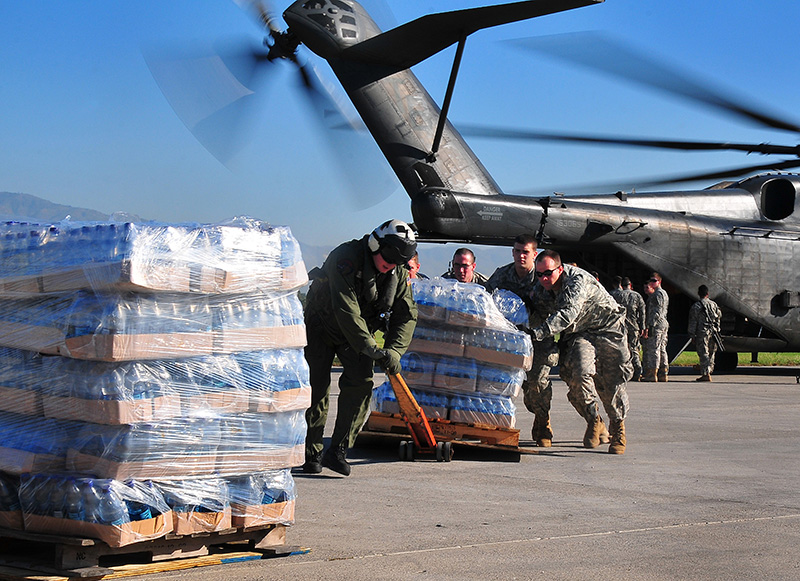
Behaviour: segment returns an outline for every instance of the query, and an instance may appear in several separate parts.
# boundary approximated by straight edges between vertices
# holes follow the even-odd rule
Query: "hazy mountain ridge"
[[[72,220],[83,221],[100,221],[108,219],[108,215],[94,210],[55,203],[29,194],[8,192],[0,192],[0,216],[4,219],[11,219],[21,221],[56,222],[63,221],[68,215]]]

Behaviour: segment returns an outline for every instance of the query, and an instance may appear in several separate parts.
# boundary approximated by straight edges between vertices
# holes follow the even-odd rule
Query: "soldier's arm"
[[[565,281],[564,285],[556,300],[556,309],[542,324],[534,328],[531,332],[532,338],[537,341],[541,341],[548,337],[552,337],[564,330],[576,321],[582,309],[586,298],[585,291],[580,284],[571,284]]]
[[[337,323],[349,345],[358,353],[362,353],[370,347],[376,347],[376,343],[362,315],[356,291],[355,280],[355,268],[339,267],[341,261],[331,260],[331,265],[326,268],[331,294],[332,310]]]
[[[397,290],[392,308],[389,324],[385,337],[384,348],[394,350],[400,355],[405,353],[411,341],[417,321],[417,307],[413,300],[411,287],[407,282],[407,277],[404,273],[399,277]]]

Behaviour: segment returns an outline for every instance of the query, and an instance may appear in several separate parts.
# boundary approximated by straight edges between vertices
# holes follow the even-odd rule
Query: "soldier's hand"
[[[364,349],[363,353],[374,361],[379,361],[385,359],[387,356],[387,351],[376,346],[369,346]]]
[[[400,354],[390,348],[389,350],[385,350],[387,355],[385,360],[380,363],[381,366],[387,374],[394,375],[398,374],[402,371],[400,360],[401,359]]]

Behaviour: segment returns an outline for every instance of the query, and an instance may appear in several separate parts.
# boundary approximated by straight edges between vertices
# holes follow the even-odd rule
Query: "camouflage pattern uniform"
[[[552,396],[552,383],[549,378],[551,367],[558,365],[558,352],[556,342],[552,337],[540,342],[534,342],[534,356],[531,369],[526,373],[526,379],[523,383],[523,400],[526,408],[536,416],[547,419],[550,413]],[[534,326],[535,314],[531,312],[530,297],[536,283],[535,271],[533,270],[523,278],[517,277],[514,262],[496,269],[485,285],[488,293],[498,289],[507,290],[522,298],[528,308],[529,316],[529,325]]]
[[[339,383],[338,411],[331,441],[331,450],[342,444],[351,447],[368,414],[373,382],[373,361],[364,351],[376,346],[373,334],[380,329],[385,333],[384,349],[395,351],[400,356],[408,349],[416,324],[417,313],[405,267],[399,266],[384,275],[376,270],[365,237],[359,240],[351,240],[334,249],[320,269],[315,269],[309,274],[313,281],[307,296],[305,314],[307,333],[306,359],[309,365],[312,391],[311,406],[306,413],[308,428],[306,442],[306,457],[322,452],[323,446],[323,433],[328,413],[332,363],[337,355],[343,368]]]
[[[714,361],[717,348],[717,343],[714,337],[714,333],[719,333],[722,313],[717,304],[707,297],[694,303],[690,309],[688,320],[688,333],[694,341],[699,358],[700,371],[702,375],[710,375],[714,367]]]
[[[591,424],[598,415],[597,395],[602,402],[607,414],[612,421],[624,420],[629,408],[626,384],[631,377],[632,371],[626,337],[624,308],[618,304],[590,273],[566,263],[563,267],[561,288],[558,292],[548,291],[537,283],[532,296],[536,311],[547,315],[546,319],[531,331],[534,340],[543,340],[561,334],[560,375],[569,387],[568,399],[582,417]]]
[[[654,370],[660,374],[665,374],[669,367],[669,361],[667,353],[667,343],[669,326],[667,318],[669,299],[667,293],[659,286],[648,298],[646,304],[646,325],[648,332],[648,338],[644,341],[643,350],[643,367],[646,373]]]
[[[631,361],[633,368],[633,380],[637,381],[642,373],[642,364],[639,351],[640,349],[640,336],[642,331],[645,327],[645,302],[641,295],[637,292],[631,289],[617,289],[611,293],[613,298],[626,309],[626,320],[625,322],[627,334],[628,347],[631,354]]]
[[[472,284],[477,284],[482,286],[485,288],[488,281],[487,277],[477,271],[473,271],[473,277]],[[445,273],[441,275],[441,278],[448,279],[457,280],[456,276],[452,270],[450,270]]]

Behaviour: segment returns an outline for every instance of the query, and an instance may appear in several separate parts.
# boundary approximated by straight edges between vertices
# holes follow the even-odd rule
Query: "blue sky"
[[[354,209],[315,128],[289,85],[293,80],[287,67],[276,66],[253,126],[253,139],[226,167],[205,151],[171,110],[142,59],[142,47],[166,44],[193,46],[238,34],[260,39],[256,24],[231,0],[138,0],[134,2],[39,0],[15,0],[0,4],[2,81],[0,85],[0,191],[29,193],[56,202],[111,212],[123,211],[158,220],[215,222],[239,214],[290,226],[298,238],[310,244],[332,244],[361,235],[388,218],[410,219],[408,197],[399,187],[386,201],[367,209]],[[480,32],[469,38],[449,118],[454,122],[571,131],[689,139],[796,143],[796,135],[767,130],[630,84],[512,48],[503,39],[598,29],[723,89],[795,121],[800,119],[800,77],[797,66],[800,3],[795,0],[731,0],[727,2],[608,0],[603,4]],[[521,144],[472,139],[468,142],[507,193],[537,192],[569,186],[732,166],[761,160],[734,153],[679,153],[542,144]],[[478,6],[484,2],[404,0],[388,2],[396,22],[403,23],[427,13]],[[438,102],[443,97],[453,53],[451,48],[413,69]],[[328,72],[323,61],[316,61],[321,71]]]

